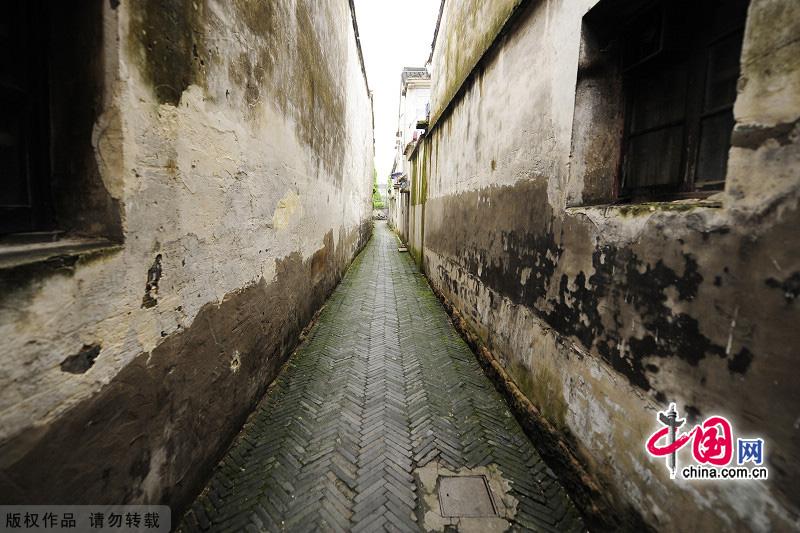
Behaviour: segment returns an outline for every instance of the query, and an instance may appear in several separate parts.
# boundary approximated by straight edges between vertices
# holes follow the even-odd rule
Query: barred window
[[[621,69],[623,78],[625,120],[620,188],[620,197],[635,199],[666,197],[695,196],[722,189],[724,185],[731,132],[734,124],[733,110],[748,0],[707,0],[691,3],[672,0],[658,2],[631,18],[619,36]]]

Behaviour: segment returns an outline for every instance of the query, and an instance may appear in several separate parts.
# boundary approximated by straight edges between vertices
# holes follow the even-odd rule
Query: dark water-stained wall
[[[78,91],[75,103],[90,110],[66,140],[56,136],[56,146],[76,146],[75,154],[59,148],[58,166],[76,173],[84,168],[117,234],[93,227],[82,233],[81,216],[72,217],[67,236],[84,252],[68,250],[47,261],[20,260],[0,270],[0,337],[3,341],[0,369],[0,502],[34,504],[167,503],[176,511],[190,498],[295,345],[299,336],[370,234],[373,151],[371,104],[355,33],[351,4],[346,0],[329,2],[159,1],[93,2],[90,36],[61,44],[78,48],[58,53],[60,58],[83,54],[89,66],[71,73],[55,69],[54,116],[65,117],[64,96]],[[114,244],[85,243],[86,233],[114,237]],[[92,87],[98,94],[79,93]]]
[[[707,199],[621,206],[597,205],[597,198],[613,196],[602,180],[605,136],[613,137],[614,104],[600,99],[581,47],[581,20],[595,0],[524,2],[415,152],[414,190],[421,194],[411,210],[413,221],[409,244],[430,280],[464,316],[547,420],[578,448],[585,466],[602,481],[620,509],[630,504],[652,526],[665,530],[786,530],[796,526],[800,503],[793,485],[800,453],[797,429],[800,392],[794,349],[800,342],[798,204],[800,197],[800,49],[798,4],[784,0],[752,0],[748,14],[725,191]],[[702,483],[670,480],[663,461],[648,458],[644,440],[659,427],[655,415],[672,400],[693,424],[713,414],[729,416],[738,436],[763,436],[770,479],[764,482]],[[466,51],[485,37],[444,24],[437,39],[432,76],[450,76],[454,68],[444,44],[457,40]],[[608,128],[595,127],[599,120],[611,120]]]

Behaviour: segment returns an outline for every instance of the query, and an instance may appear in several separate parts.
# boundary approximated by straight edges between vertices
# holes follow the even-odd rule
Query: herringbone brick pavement
[[[496,465],[511,484],[511,495],[519,502],[510,529],[542,531],[575,531],[584,529],[578,514],[550,469],[546,466],[459,335],[408,254],[398,253],[396,240],[384,223],[377,223],[372,240],[354,262],[327,303],[303,345],[294,354],[214,472],[206,487],[182,519],[181,531],[420,531],[422,511],[414,470],[434,461],[451,470]]]

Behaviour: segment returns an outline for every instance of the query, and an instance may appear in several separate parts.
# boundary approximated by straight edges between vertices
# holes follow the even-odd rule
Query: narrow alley
[[[184,518],[183,531],[289,530],[294,531],[415,531],[459,523],[459,531],[504,531],[510,525],[540,531],[581,531],[581,520],[550,469],[543,462],[476,361],[408,254],[398,252],[398,241],[383,222],[376,222],[373,238],[356,259],[325,306],[307,338],[291,358],[217,468],[207,486]],[[485,476],[492,489],[489,512],[481,508],[481,494],[468,487],[467,500],[454,499],[452,512],[435,479],[449,474]]]
[[[4,0],[0,6],[0,532],[52,533],[381,532],[800,532],[800,377],[796,347],[800,345],[800,26],[799,0],[195,0]]]

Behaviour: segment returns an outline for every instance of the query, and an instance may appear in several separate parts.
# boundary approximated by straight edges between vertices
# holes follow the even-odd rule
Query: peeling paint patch
[[[231,371],[235,373],[238,372],[241,366],[241,358],[240,354],[238,350],[234,350],[234,351],[231,357],[230,366]]]
[[[158,293],[158,287],[160,279],[162,275],[162,254],[157,254],[153,263],[148,270],[144,296],[143,297],[141,307],[144,308],[151,308],[157,306],[157,301],[156,297]]]
[[[731,144],[736,147],[755,150],[767,142],[773,140],[781,146],[785,146],[793,142],[792,137],[797,137],[797,130],[800,123],[800,119],[787,123],[781,123],[770,127],[754,125],[747,125],[737,126],[732,133]]]
[[[750,366],[753,359],[753,354],[745,346],[731,359],[728,362],[728,367],[730,371],[734,373],[745,374]]]
[[[60,365],[61,371],[76,374],[80,374],[85,373],[88,369],[92,367],[101,350],[100,344],[92,344],[90,345],[84,345],[78,353],[71,355],[64,360]]]
[[[794,272],[793,274],[782,281],[771,277],[766,280],[765,283],[768,287],[780,290],[783,292],[783,296],[787,304],[791,304],[800,294],[800,272]]]
[[[547,203],[544,182],[521,182],[513,186],[493,187],[428,201],[428,212],[441,212],[442,223],[429,225],[426,243],[433,252],[455,259],[457,265],[488,287],[518,304],[533,309],[548,325],[561,334],[576,338],[584,349],[597,353],[634,385],[645,391],[652,390],[647,358],[678,358],[695,367],[708,356],[727,358],[730,354],[725,345],[705,333],[697,316],[687,310],[696,300],[705,280],[697,254],[675,249],[671,260],[648,257],[637,247],[615,242],[591,241],[591,231],[576,224],[551,220],[553,214]],[[469,300],[471,288],[461,283],[450,269],[440,266],[436,273],[450,293]],[[749,368],[741,357],[732,367],[743,372]],[[718,238],[727,238],[732,232],[726,228],[713,234]],[[552,398],[552,394],[542,391],[532,396],[539,399]],[[553,414],[563,412],[563,407],[553,406]],[[707,232],[700,235],[704,242],[710,238]],[[479,233],[473,230],[478,226],[487,228]],[[531,205],[543,206],[532,211]]]
[[[203,85],[204,67],[199,60],[198,47],[204,50],[202,21],[205,2],[194,2],[190,0],[140,0],[129,4],[131,12],[131,22],[129,48],[138,60],[140,72],[151,85],[159,103],[177,106],[184,91],[192,84]]]
[[[288,191],[279,202],[273,214],[272,220],[273,228],[277,230],[285,229],[293,219],[302,215],[302,207],[299,195],[294,191]]]

